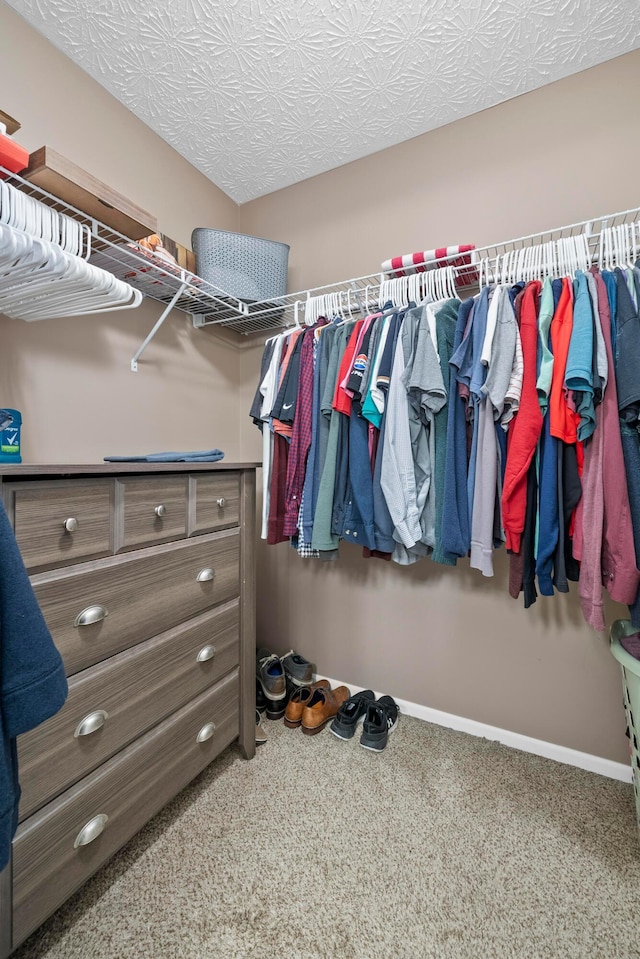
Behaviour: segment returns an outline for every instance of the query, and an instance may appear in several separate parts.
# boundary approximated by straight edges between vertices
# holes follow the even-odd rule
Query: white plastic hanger
[[[112,275],[67,252],[57,245],[26,234],[16,232],[16,228],[0,224],[0,311],[11,317],[29,320],[94,313],[136,307],[142,302],[142,294]],[[34,218],[30,215],[19,221],[26,226],[34,226]]]
[[[615,225],[610,228],[610,236],[612,251],[612,266],[613,268],[622,266],[622,256],[620,248],[618,231]]]
[[[610,270],[612,269],[611,256],[611,250],[610,229],[606,227],[602,229],[601,236],[601,264],[603,269]]]
[[[530,266],[530,274],[533,279],[540,280],[542,271],[541,266],[541,252],[542,248],[540,244],[534,244],[532,248]]]
[[[456,285],[456,269],[452,266],[446,268],[446,299],[460,299]]]
[[[629,236],[628,223],[624,223],[618,226],[617,230],[619,238],[619,243],[621,251],[622,261],[626,269],[627,268],[631,268],[633,260],[630,237]]]
[[[436,301],[440,301],[444,299],[443,294],[443,268],[437,267],[434,272],[435,275],[434,278],[436,297]]]
[[[574,276],[577,265],[576,253],[575,248],[574,239],[571,235],[565,238],[565,245],[567,268],[567,274],[570,278]]]
[[[510,286],[514,284],[514,271],[513,267],[514,263],[515,251],[510,249],[505,255],[504,265],[505,283]]]
[[[613,231],[616,254],[616,261],[618,266],[624,268],[626,264],[626,253],[624,243],[624,239],[622,227],[619,225],[613,227]]]
[[[478,271],[478,284],[481,289],[483,285],[490,285],[491,277],[490,257],[481,258],[482,267]]]
[[[589,270],[592,265],[592,258],[589,243],[589,239],[586,233],[581,234],[581,239],[585,261],[585,270]]]
[[[417,303],[420,303],[420,284],[419,280],[420,276],[417,272],[415,272],[408,277],[408,291],[409,299]]]
[[[603,257],[605,268],[610,271],[614,268],[613,260],[613,251],[612,246],[611,231],[609,227],[607,227],[603,230],[604,246],[604,253]]]
[[[58,212],[16,189],[2,180],[0,184],[0,222],[39,238],[58,244],[67,252],[88,259],[91,251],[90,232],[87,227]]]
[[[587,268],[585,260],[585,256],[584,245],[582,241],[582,236],[579,234],[575,234],[573,238],[576,258],[576,268],[584,272]]]
[[[566,277],[569,273],[566,254],[566,246],[564,238],[560,238],[556,243],[557,254],[559,270],[562,277]]]

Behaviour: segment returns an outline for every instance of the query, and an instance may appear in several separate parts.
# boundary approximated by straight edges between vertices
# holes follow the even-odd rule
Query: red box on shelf
[[[15,142],[10,137],[0,134],[0,166],[14,173],[19,173],[27,167],[29,162],[29,153],[26,149]],[[5,176],[0,172],[0,178]]]

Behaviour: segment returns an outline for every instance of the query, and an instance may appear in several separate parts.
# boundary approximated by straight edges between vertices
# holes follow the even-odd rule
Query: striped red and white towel
[[[465,266],[473,263],[471,251],[475,250],[475,244],[467,244],[434,249],[435,250],[422,251],[395,257],[385,261],[381,266],[382,272],[394,277],[406,276],[411,274],[449,265],[456,266]],[[478,278],[476,269],[462,271],[457,278],[457,282],[461,287],[470,285]]]

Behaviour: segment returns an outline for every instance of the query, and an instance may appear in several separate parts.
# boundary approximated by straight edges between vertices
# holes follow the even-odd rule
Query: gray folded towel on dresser
[[[107,462],[215,462],[223,459],[225,454],[220,449],[212,449],[212,450],[177,452],[162,452],[136,456],[107,456],[103,458]]]

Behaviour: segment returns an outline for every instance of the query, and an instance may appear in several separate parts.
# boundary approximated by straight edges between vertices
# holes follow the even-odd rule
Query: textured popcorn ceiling
[[[8,0],[12,7],[237,202],[241,203],[400,142],[640,46],[638,0],[386,0],[119,0]]]

